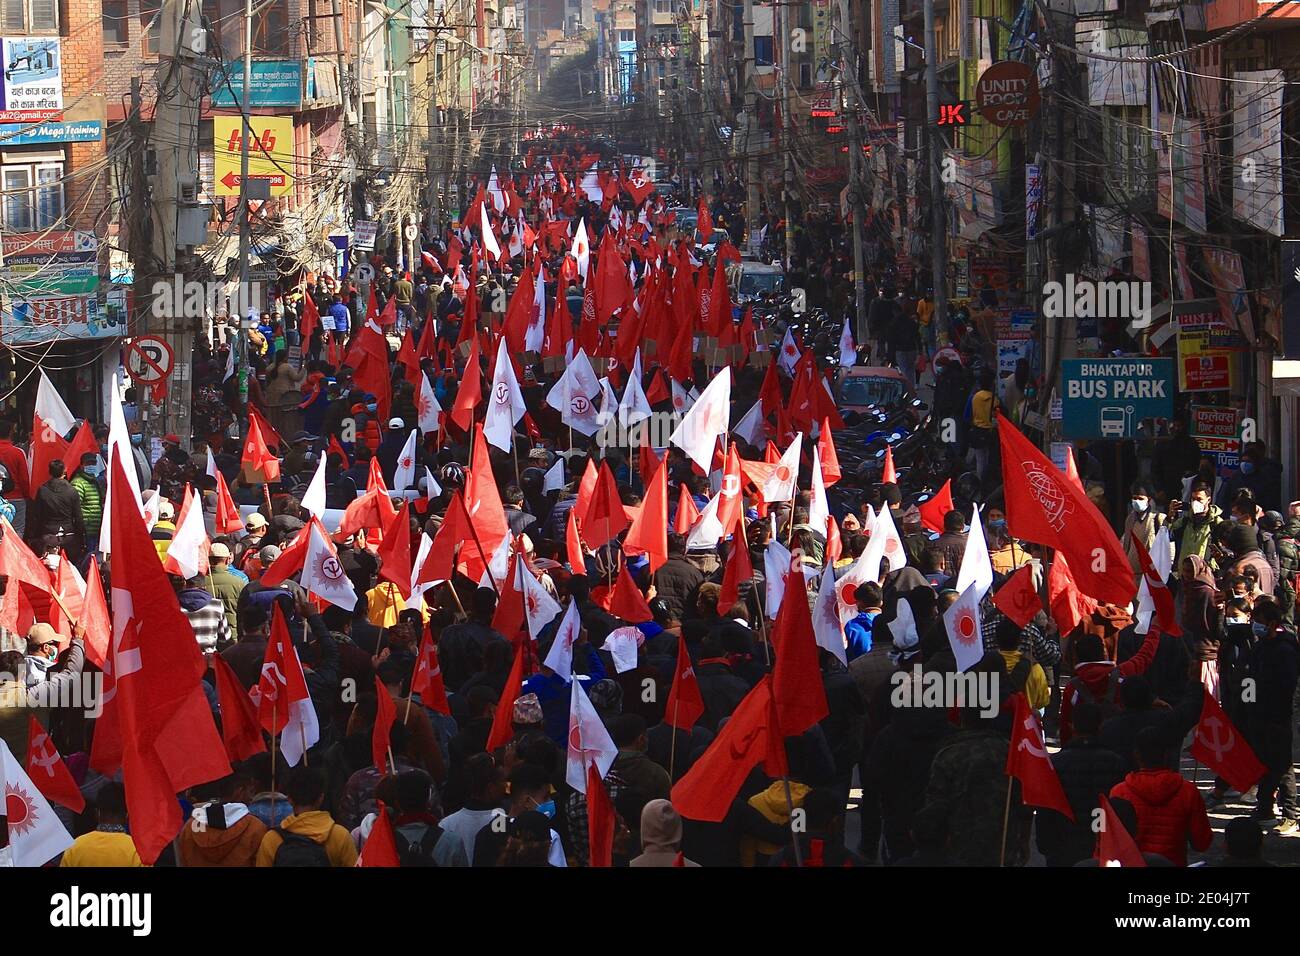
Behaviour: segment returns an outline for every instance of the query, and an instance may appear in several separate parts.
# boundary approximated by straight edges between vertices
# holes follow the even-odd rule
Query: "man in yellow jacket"
[[[334,821],[329,812],[320,809],[324,796],[324,777],[320,769],[301,765],[294,773],[286,790],[294,810],[293,814],[283,820],[278,828],[270,829],[263,838],[257,854],[256,867],[268,867],[277,865],[350,867],[356,865],[358,853],[349,832]],[[281,831],[291,835],[287,840]]]
[[[1051,692],[1043,668],[1020,651],[1022,631],[1016,624],[1008,619],[1004,619],[997,624],[996,640],[1006,668],[1009,686],[1003,690],[1002,696],[1020,691],[1024,692],[1032,709],[1041,712],[1050,700]]]

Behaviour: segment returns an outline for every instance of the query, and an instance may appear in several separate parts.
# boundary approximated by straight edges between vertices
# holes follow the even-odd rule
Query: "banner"
[[[1282,135],[1281,119],[1285,80],[1282,70],[1234,72],[1231,87],[1233,95],[1233,138],[1234,170],[1232,200],[1234,217],[1275,236],[1283,234]]]
[[[3,56],[3,71],[0,83],[0,122],[28,122],[61,119],[64,107],[61,50],[61,40],[56,37],[15,37],[2,39],[0,46]]]
[[[1185,392],[1224,391],[1232,389],[1232,353],[1210,348],[1210,332],[1178,332],[1178,347],[1179,390]]]
[[[283,196],[291,192],[294,184],[295,155],[293,117],[259,116],[251,117],[252,137],[249,144],[249,179],[268,181],[271,196]],[[220,196],[238,196],[240,192],[241,158],[243,135],[241,116],[213,116],[213,144],[214,192]]]

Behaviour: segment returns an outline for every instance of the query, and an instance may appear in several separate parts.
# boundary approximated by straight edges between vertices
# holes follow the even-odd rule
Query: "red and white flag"
[[[824,569],[816,603],[812,612],[814,633],[818,645],[836,656],[842,663],[847,664],[845,633],[839,610],[834,564],[828,560]]]
[[[698,400],[690,408],[670,436],[670,442],[680,448],[706,473],[710,471],[718,439],[728,432],[731,397],[731,375],[729,366],[725,366],[710,382]]]
[[[617,754],[618,750],[582,686],[583,681],[574,679],[571,683],[571,697],[570,716],[567,745],[566,780],[572,788],[585,794],[587,781],[587,767],[594,763],[602,778],[607,774]]]
[[[485,203],[480,208],[480,226],[484,248],[490,255],[493,261],[499,260],[501,256],[501,248],[492,228]]]
[[[839,342],[839,366],[844,367],[849,367],[857,364],[857,349],[852,332],[849,317],[846,313]]]
[[[975,583],[965,589],[943,615],[944,623],[959,671],[964,672],[978,662],[984,655],[980,610],[981,593]]]
[[[172,541],[168,548],[164,564],[164,569],[186,580],[209,573],[209,555],[211,542],[206,532],[201,501],[197,492],[187,485]]]
[[[30,715],[28,729],[29,744],[26,759],[26,770],[33,783],[46,798],[79,814],[85,809],[85,799],[52,740],[35,715]]]
[[[770,503],[789,501],[795,497],[801,457],[803,433],[796,433],[793,440],[777,462],[770,477],[762,484],[761,491],[764,501]]]
[[[563,680],[568,681],[572,679],[573,646],[581,635],[581,622],[574,599],[570,599],[568,606],[555,634],[551,647],[543,664]]]
[[[505,336],[500,336],[495,365],[483,426],[483,433],[487,441],[507,453],[513,448],[514,427],[527,410],[515,373]]]
[[[1143,576],[1140,586],[1137,615],[1139,626],[1135,628],[1137,633],[1147,633],[1153,617],[1158,630],[1177,638],[1184,633],[1178,623],[1173,596],[1165,583],[1172,561],[1167,531],[1162,526],[1153,545],[1159,550],[1163,568],[1159,567],[1145,547],[1134,529],[1130,534]]]
[[[308,691],[300,659],[290,637],[282,612],[277,604],[273,608],[273,618],[260,678],[252,693],[256,699],[260,723],[267,733],[280,736],[280,748],[289,766],[295,766],[309,748],[320,740],[319,720]]]
[[[777,360],[779,366],[788,376],[793,377],[795,368],[802,356],[802,351],[797,344],[792,329],[787,327],[782,340]]]
[[[1055,810],[1073,821],[1074,814],[1045,747],[1041,725],[1037,714],[1030,708],[1025,693],[1017,693],[1010,745],[1005,773],[1021,782],[1023,802],[1027,805]]]
[[[589,269],[590,257],[590,243],[587,229],[585,225],[585,219],[581,219],[574,234],[570,252],[577,264],[577,269],[585,287]]]
[[[52,460],[64,458],[69,444],[63,437],[75,426],[76,421],[55,387],[46,376],[42,369],[40,373],[37,396],[33,413],[30,470],[30,489],[32,494],[49,479],[49,465]],[[79,462],[64,461],[69,475],[75,470]]]
[[[27,867],[40,867],[69,848],[73,841],[40,789],[35,786],[4,741],[0,738],[0,795],[5,799],[0,811],[0,866]]]
[[[423,705],[443,715],[450,716],[450,708],[435,645],[430,631],[426,626],[410,685],[411,695],[419,694]]]
[[[335,547],[326,534],[318,519],[313,519],[308,530],[309,535],[300,579],[303,587],[311,593],[328,602],[351,612],[356,608],[357,595],[338,558]]]
[[[439,428],[442,409],[426,373],[421,372],[419,392],[417,398],[417,423],[420,431],[425,434],[436,432]]]

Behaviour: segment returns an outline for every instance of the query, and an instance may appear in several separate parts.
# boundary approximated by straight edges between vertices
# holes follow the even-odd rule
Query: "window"
[[[148,56],[157,56],[159,52],[160,30],[160,0],[141,0],[139,16],[142,36],[142,54]]]
[[[812,77],[812,64],[806,61],[799,63],[799,77],[798,84],[800,89],[807,89],[813,86]]]
[[[773,66],[773,36],[754,36],[755,64],[756,67],[768,67]]]
[[[0,26],[6,34],[13,33],[25,33],[42,34],[57,33],[59,28],[58,15],[58,0],[1,0],[0,5]]]
[[[222,49],[222,18],[221,5],[218,0],[202,0],[201,13],[209,33],[209,39],[212,49]]]
[[[654,13],[657,15],[671,15],[673,12],[673,4],[672,0],[654,0]]]
[[[279,0],[254,15],[252,44],[254,53],[261,54],[283,55],[289,52],[289,35],[287,11],[287,3],[283,0]]]
[[[63,215],[63,162],[38,162],[29,164],[0,166],[0,185],[3,189],[3,227],[12,231],[30,231],[50,228],[59,222]]]
[[[624,43],[635,43],[635,30],[618,30],[619,42]]]
[[[116,47],[126,45],[129,41],[128,6],[126,0],[103,0],[102,7],[103,41],[105,47]]]

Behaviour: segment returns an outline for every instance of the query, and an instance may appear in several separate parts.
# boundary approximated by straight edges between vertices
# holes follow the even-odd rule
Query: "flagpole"
[[[271,735],[271,760],[270,785],[272,796],[272,805],[271,814],[272,826],[278,825],[279,821],[275,819],[275,800],[274,795],[276,791],[275,785],[276,765],[276,744],[277,734],[273,731]],[[272,698],[272,727],[277,726],[277,699]]]
[[[303,764],[304,768],[308,766],[308,759],[307,754],[308,746],[305,737],[305,729],[302,723],[299,722],[300,737],[303,749],[302,756]]]
[[[669,769],[670,781],[674,780],[675,751],[676,747],[676,738],[679,731],[677,723],[680,701],[675,699],[674,704],[672,740],[670,747],[670,764]]]
[[[1008,779],[1007,792],[1004,811],[1001,846],[999,861],[999,867],[1005,867],[1005,858],[1009,821],[1009,815],[1011,806],[1012,790],[1014,781],[1014,777],[1008,775]]]
[[[789,817],[793,819],[794,808],[793,803],[789,777],[784,775],[782,779]],[[802,855],[802,849],[799,843],[797,834],[792,827],[791,831],[792,845],[796,866],[801,868],[803,864]]]
[[[471,534],[481,557],[485,565],[485,570],[494,591],[496,592],[499,600],[500,594],[500,590],[497,585],[490,564],[490,558],[486,555],[476,531],[472,517],[469,514],[462,498],[462,506],[465,512]]]

